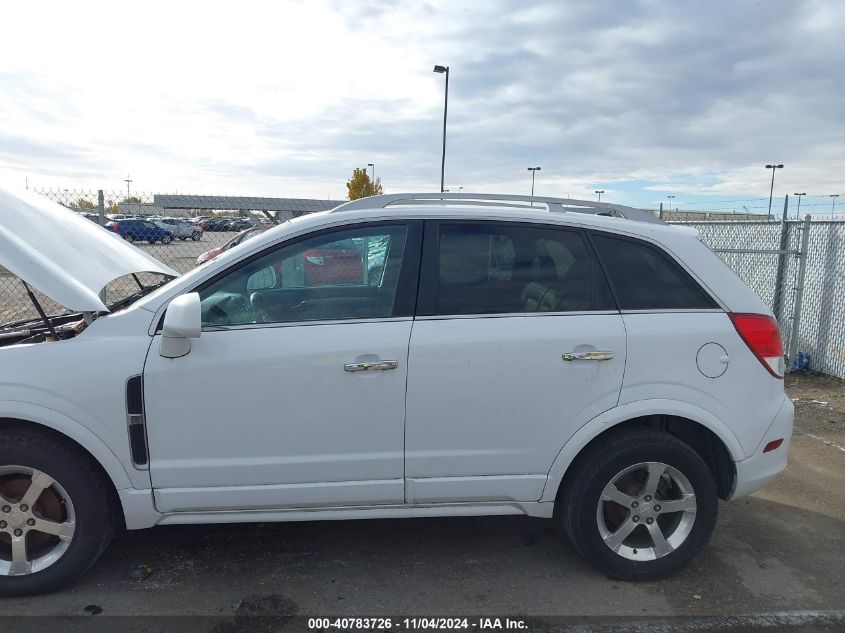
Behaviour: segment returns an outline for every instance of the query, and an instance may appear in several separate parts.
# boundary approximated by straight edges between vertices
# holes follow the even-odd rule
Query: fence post
[[[785,251],[788,245],[788,237],[789,227],[787,223],[788,205],[788,195],[785,196],[781,226],[779,248],[781,252],[778,256],[778,260],[772,309],[776,319],[780,322],[783,298],[783,288],[786,266],[786,255]]]
[[[792,326],[790,337],[788,355],[788,362],[792,363],[796,356],[798,351],[800,323],[806,268],[808,256],[808,245],[811,222],[811,217],[809,214],[805,216],[802,228],[798,277],[796,287]]]
[[[105,218],[104,195],[103,190],[98,190],[98,221],[101,227],[105,225]]]
[[[661,201],[659,209],[659,218],[662,220],[664,217],[663,203]]]

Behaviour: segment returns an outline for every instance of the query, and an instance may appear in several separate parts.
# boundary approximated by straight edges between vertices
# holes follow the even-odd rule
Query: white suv
[[[666,577],[702,549],[715,526],[718,499],[736,499],[764,485],[786,466],[794,409],[783,388],[783,353],[777,325],[765,304],[689,229],[665,226],[644,211],[568,200],[470,194],[395,195],[362,200],[275,227],[183,276],[75,214],[36,195],[0,191],[0,264],[72,312],[0,328],[0,595],[52,590],[83,574],[105,548],[116,524],[135,529],[167,524],[519,514],[559,521],[582,554],[613,577],[633,580]],[[100,290],[115,277],[143,271],[158,273],[167,281],[107,307]]]

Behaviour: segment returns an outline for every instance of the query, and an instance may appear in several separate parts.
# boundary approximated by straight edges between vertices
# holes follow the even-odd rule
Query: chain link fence
[[[717,221],[673,222],[698,229],[703,242],[710,246],[776,313],[784,336],[786,350],[808,353],[812,370],[845,378],[845,221],[807,222],[795,220],[784,222],[753,220],[742,221]],[[184,273],[232,245],[238,244],[272,225],[301,214],[333,208],[344,201],[177,195],[61,190],[41,190],[42,194],[129,240],[176,271]],[[0,268],[0,323],[38,316],[21,280]],[[114,280],[106,289],[107,304],[138,291],[138,284],[155,283],[155,277],[142,275]],[[32,292],[48,314],[60,314],[64,309],[32,288]],[[338,245],[332,252],[310,253],[311,258],[342,257],[343,245]],[[804,261],[803,278],[801,273],[802,253]]]
[[[684,222],[680,224],[698,229],[702,241],[715,250],[728,265],[772,308],[778,319],[784,338],[785,349],[791,350],[790,361],[799,351],[809,355],[811,369],[845,379],[845,221],[789,221],[783,222],[723,222]],[[803,276],[801,269],[803,257],[804,261]]]

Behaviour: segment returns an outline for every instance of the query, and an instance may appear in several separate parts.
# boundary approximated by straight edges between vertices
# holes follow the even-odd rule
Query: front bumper
[[[783,403],[755,452],[751,457],[735,462],[736,474],[734,489],[728,499],[733,500],[747,495],[763,487],[786,468],[793,427],[794,411],[794,405],[788,396],[784,395]],[[762,452],[770,441],[782,439],[782,443],[778,448],[766,453]]]

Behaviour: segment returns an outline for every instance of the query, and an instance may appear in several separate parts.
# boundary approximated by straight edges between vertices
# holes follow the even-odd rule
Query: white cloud
[[[843,87],[838,71],[845,49],[838,31],[845,9],[834,0],[801,3],[665,2],[515,3],[497,0],[485,2],[175,2],[152,1],[132,7],[106,2],[17,3],[4,8],[6,28],[0,48],[0,175],[50,186],[118,188],[128,171],[140,189],[342,198],[351,169],[373,161],[388,190],[435,189],[439,184],[443,76],[430,72],[435,63],[451,65],[446,186],[522,192],[531,186],[525,166],[541,164],[537,192],[589,196],[597,185],[622,201],[648,203],[665,190],[688,195],[735,196],[769,193],[763,162],[787,163],[777,182],[786,190],[836,191],[843,186]]]

